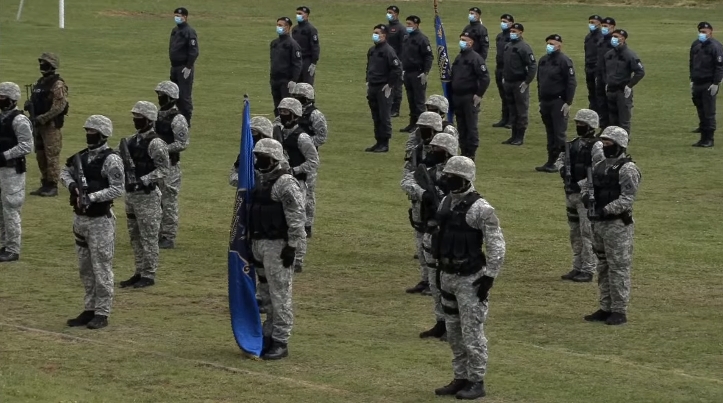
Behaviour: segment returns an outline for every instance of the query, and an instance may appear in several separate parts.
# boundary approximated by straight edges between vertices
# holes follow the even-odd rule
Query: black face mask
[[[421,138],[424,144],[427,145],[431,142],[434,136],[434,132],[433,129],[429,128],[421,128],[419,129]]]
[[[158,96],[158,103],[161,108],[159,109],[163,110],[167,110],[173,107],[175,103],[175,100],[167,95],[163,94]]]
[[[303,105],[301,106],[305,106],[311,102],[306,98],[304,97],[297,97],[294,99],[296,99]]]
[[[295,116],[291,114],[285,115],[281,115],[280,113],[280,120],[283,126],[288,129],[296,125],[296,120],[297,120],[296,116]]]
[[[594,132],[594,129],[586,125],[581,126],[577,125],[579,126],[576,126],[577,135],[580,137],[588,138],[593,136]]]
[[[86,143],[89,149],[95,149],[101,146],[107,142],[107,138],[96,132],[86,132]]]
[[[256,135],[252,133],[252,138],[254,146],[255,146],[262,137],[260,135]]]
[[[139,131],[140,132],[144,132],[146,128],[150,126],[150,122],[146,118],[142,117],[138,118],[134,117],[133,120],[135,129]]]
[[[439,164],[444,163],[447,159],[447,152],[443,150],[438,151],[434,151],[430,152],[426,155],[425,161],[425,165],[430,166],[430,167]]]
[[[54,73],[54,69],[53,68],[49,63],[45,62],[41,62],[40,65],[40,71],[42,75],[46,76]]]
[[[614,158],[619,156],[624,150],[623,148],[616,144],[615,144],[607,146],[603,146],[603,152],[606,158]]]
[[[255,167],[257,169],[262,173],[266,173],[272,171],[275,166],[275,161],[271,157],[264,155],[260,154],[256,154]]]
[[[4,98],[6,99],[0,100],[0,110],[5,111],[12,109],[16,104],[16,102],[9,98]]]
[[[442,177],[442,187],[445,192],[460,193],[467,189],[470,184],[467,180],[455,175],[446,175]]]

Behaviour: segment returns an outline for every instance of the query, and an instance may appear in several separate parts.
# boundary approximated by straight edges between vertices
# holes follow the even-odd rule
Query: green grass
[[[318,0],[309,4],[323,44],[318,73],[318,105],[330,120],[330,142],[323,147],[315,237],[310,242],[307,270],[294,278],[296,320],[287,361],[268,363],[242,359],[229,328],[226,283],[226,252],[233,193],[225,178],[237,152],[243,93],[251,95],[253,115],[272,113],[268,80],[268,42],[273,39],[275,17],[292,14],[298,3],[287,1],[186,1],[201,47],[194,90],[195,110],[190,149],[184,153],[181,228],[176,250],[162,252],[157,286],[141,292],[118,290],[109,328],[95,332],[64,327],[65,320],[82,310],[82,287],[78,277],[71,228],[72,216],[64,190],[57,199],[28,198],[24,207],[22,261],[0,266],[0,402],[405,402],[436,401],[431,390],[451,379],[450,350],[444,343],[418,340],[417,333],[431,324],[431,299],[406,295],[402,290],[417,281],[411,230],[406,219],[407,200],[399,188],[404,137],[395,132],[406,123],[406,113],[394,122],[395,133],[389,155],[368,155],[361,151],[372,142],[371,120],[364,96],[364,58],[373,25],[382,20],[387,1],[341,2]],[[563,35],[565,50],[580,67],[587,16],[596,12],[611,15],[630,33],[629,43],[648,69],[636,92],[631,152],[644,174],[635,213],[637,224],[629,325],[613,329],[582,322],[581,317],[597,308],[596,286],[562,283],[558,279],[570,264],[561,178],[532,171],[545,157],[543,129],[534,106],[526,145],[518,149],[499,145],[508,133],[489,127],[499,116],[499,99],[493,87],[483,99],[477,186],[498,211],[508,246],[506,262],[492,294],[492,307],[487,326],[490,354],[487,382],[490,402],[723,402],[723,276],[721,272],[721,149],[691,149],[696,121],[688,90],[687,57],[697,23],[723,14],[723,6],[700,0],[708,8],[660,8],[482,2],[485,21],[496,34],[496,16],[508,11],[526,26],[526,37],[539,56],[544,50],[544,37],[553,32]],[[48,50],[60,53],[62,74],[69,83],[71,110],[64,129],[64,158],[84,146],[82,124],[89,114],[105,114],[114,120],[113,145],[132,132],[130,109],[138,99],[155,100],[154,85],[168,76],[167,45],[173,4],[165,1],[67,1],[66,30],[57,30],[57,3],[27,1],[22,23],[14,22],[16,0],[0,0],[1,78],[23,84],[37,79],[37,56]],[[123,207],[120,200],[115,266],[117,281],[133,274]],[[443,0],[441,7],[452,52],[469,7],[476,3]],[[426,34],[433,33],[431,1],[399,2],[403,15],[420,14]],[[28,190],[38,185],[37,167],[30,163]],[[581,83],[573,110],[586,106],[584,87]],[[675,5],[678,1],[638,1],[634,4]],[[439,82],[431,82],[429,93],[439,92]]]

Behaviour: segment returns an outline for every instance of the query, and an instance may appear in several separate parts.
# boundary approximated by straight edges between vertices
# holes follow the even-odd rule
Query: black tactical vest
[[[446,197],[436,218],[439,224],[439,233],[435,235],[436,241],[433,247],[439,263],[438,267],[445,272],[466,276],[479,272],[486,264],[486,258],[482,249],[484,238],[483,231],[470,227],[466,221],[466,216],[471,206],[482,197],[476,192],[472,192],[465,196],[455,207],[451,209],[451,197]]]
[[[569,150],[570,152],[569,158],[570,164],[571,180],[569,185],[566,189],[566,193],[570,194],[582,192],[577,182],[587,178],[587,168],[591,166],[592,162],[592,148],[593,142],[578,138],[570,142]],[[566,169],[562,169],[560,173],[563,179],[565,179]]]
[[[420,203],[420,219],[424,233],[432,230],[437,227],[429,227],[428,223],[436,217],[437,212],[434,206],[430,206],[425,203]],[[427,169],[428,174],[434,185],[436,191],[439,185],[436,180],[437,172],[437,165]]]
[[[282,143],[283,147],[289,158],[289,164],[291,168],[297,167],[306,162],[306,158],[301,151],[298,145],[300,134],[304,132],[303,128],[299,127],[291,133]],[[307,177],[307,173],[300,173],[293,176],[300,181],[306,181]]]
[[[619,171],[627,162],[632,162],[631,158],[627,157],[619,160],[612,166],[609,169],[604,162],[598,164],[593,171],[593,179],[595,202],[595,209],[598,217],[603,217],[603,210],[605,206],[619,198],[621,194],[621,188],[619,182]],[[606,215],[603,219],[614,219],[621,217],[615,216]]]
[[[15,147],[18,143],[17,137],[13,128],[13,121],[17,116],[23,113],[19,110],[15,109],[7,115],[4,119],[0,124],[0,152],[5,152]]]
[[[174,119],[181,112],[174,108],[168,115],[163,117],[158,119],[155,124],[155,131],[161,139],[165,141],[169,145],[175,141],[175,137],[172,128],[172,123]],[[180,152],[169,152],[169,156],[171,165],[174,166],[180,161]]]
[[[288,228],[282,203],[272,200],[271,194],[272,188],[278,179],[277,177],[275,180],[263,183],[258,183],[252,192],[252,201],[249,214],[250,218],[249,231],[252,240],[267,239],[273,240],[276,239],[288,240]]]
[[[313,104],[305,110],[303,115],[299,118],[298,123],[299,127],[306,133],[310,136],[315,136],[316,134],[313,127],[311,120],[311,115],[317,108]]]
[[[34,86],[33,93],[31,97],[35,116],[38,116],[47,113],[52,107],[54,97],[52,90],[57,81],[64,81],[57,73],[46,77],[44,76],[39,79]],[[65,110],[54,119],[56,128],[62,128],[64,124],[64,119],[68,112],[69,108],[69,103],[66,102]]]
[[[101,152],[94,160],[89,163],[89,151],[85,149],[79,152],[84,175],[88,186],[87,194],[94,193],[110,187],[109,182],[107,178],[102,176],[102,169],[105,161],[108,156],[115,153],[109,148]],[[84,212],[74,205],[74,212],[78,215],[84,215],[90,217],[98,217],[108,215],[113,204],[112,200],[102,202],[93,202]],[[74,155],[66,160],[66,166],[72,167]]]
[[[140,178],[154,171],[156,167],[149,153],[149,145],[152,140],[158,137],[156,133],[154,132],[148,134],[144,140],[140,135],[136,135],[135,138],[128,142],[128,148],[131,158],[135,165],[135,173],[136,177],[140,182]],[[145,186],[139,183],[139,190],[149,191],[155,189],[156,185],[152,182],[149,186]]]

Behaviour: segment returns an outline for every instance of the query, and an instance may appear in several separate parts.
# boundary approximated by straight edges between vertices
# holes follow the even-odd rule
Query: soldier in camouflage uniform
[[[0,243],[2,247],[0,251],[0,262],[18,261],[21,247],[21,210],[24,202],[25,188],[26,155],[31,152],[33,144],[32,126],[30,120],[16,107],[21,95],[19,86],[11,82],[2,82],[0,86],[0,199],[2,205],[0,209]]]
[[[59,67],[59,57],[52,53],[43,53],[38,60],[42,77],[34,84],[32,98],[25,103],[25,110],[32,111],[31,118],[34,128],[34,139],[36,156],[41,175],[41,187],[29,194],[47,197],[57,196],[57,186],[59,178],[60,168],[59,160],[62,147],[62,136],[61,129],[68,111],[68,88],[65,82],[56,71]]]
[[[443,132],[435,135],[430,144],[431,148],[427,158],[436,164],[426,169],[434,187],[434,193],[430,193],[431,189],[424,189],[419,184],[415,185],[420,202],[420,220],[424,226],[423,245],[423,251],[422,258],[427,268],[429,286],[434,302],[434,313],[436,321],[435,325],[430,329],[420,333],[420,338],[427,338],[432,337],[444,339],[446,328],[439,289],[440,273],[437,269],[437,263],[433,256],[432,241],[432,234],[436,227],[435,215],[439,205],[439,201],[449,193],[441,181],[443,169],[450,158],[459,154],[458,140],[451,134]]]
[[[316,175],[319,167],[319,157],[316,145],[300,124],[303,114],[302,104],[294,98],[283,98],[278,106],[279,114],[276,120],[276,130],[274,137],[282,144],[290,166],[292,175],[299,181],[306,196],[307,181],[310,175]],[[294,265],[294,272],[303,272],[303,263],[307,250],[306,237],[297,250],[296,261]]]
[[[453,124],[446,120],[449,107],[449,102],[444,96],[433,94],[428,99],[425,104],[427,111],[432,112],[438,113],[442,118],[443,131],[452,135],[458,139],[459,137],[459,133]]]
[[[122,155],[127,170],[126,177],[126,208],[127,224],[135,259],[135,275],[119,284],[121,288],[129,287],[142,288],[154,285],[159,251],[158,236],[161,218],[161,193],[159,189],[167,175],[170,165],[167,144],[155,133],[154,126],[158,113],[157,107],[152,102],[138,101],[132,109],[134,126],[138,132],[126,139],[130,156]],[[131,173],[131,165],[135,169]]]
[[[314,100],[315,96],[314,88],[310,84],[304,83],[298,83],[291,92],[291,96],[298,100],[302,104],[303,110],[302,115],[298,122],[299,126],[304,132],[310,136],[317,150],[327,141],[328,129],[326,119],[324,115],[320,110],[316,108]],[[316,199],[315,192],[318,172],[314,172],[307,175],[306,186],[306,212],[307,220],[305,228],[307,234],[307,238],[311,238],[312,234],[312,230],[315,214]]]
[[[171,249],[175,247],[175,240],[178,228],[179,212],[178,196],[180,191],[182,173],[180,163],[180,154],[188,147],[190,140],[189,127],[185,117],[176,106],[179,95],[178,85],[170,81],[163,81],[157,85],[155,90],[158,96],[159,106],[158,118],[155,124],[155,130],[159,137],[166,142],[170,161],[170,167],[161,187],[161,193],[162,217],[159,238],[159,249]]]
[[[600,309],[592,314],[584,317],[585,321],[603,321],[609,325],[619,325],[627,322],[626,316],[630,293],[630,275],[632,262],[634,223],[632,215],[633,205],[641,180],[641,172],[626,151],[628,144],[628,133],[622,128],[615,126],[608,126],[600,136],[601,141],[593,145],[593,178],[594,202],[586,195],[585,199],[590,208],[589,214],[593,230],[593,249],[598,259],[597,265]]]
[[[576,126],[578,137],[569,142],[569,158],[563,151],[559,156],[555,165],[560,167],[559,172],[563,179],[566,196],[566,205],[568,222],[570,229],[570,239],[573,255],[573,266],[571,271],[560,277],[564,280],[570,280],[576,282],[592,282],[596,261],[592,248],[592,231],[586,208],[583,203],[580,182],[587,180],[587,170],[592,167],[592,146],[598,139],[594,137],[595,131],[599,126],[599,116],[591,109],[580,109],[575,116]]]
[[[494,281],[500,271],[505,255],[505,241],[494,209],[473,187],[476,167],[473,161],[467,157],[457,156],[449,159],[443,171],[442,184],[451,193],[442,200],[437,216],[438,228],[432,243],[440,274],[440,291],[442,298],[442,309],[445,314],[447,337],[453,352],[452,363],[454,378],[450,384],[435,390],[435,395],[454,395],[459,399],[470,400],[485,396],[484,380],[487,362],[487,342],[483,329],[489,306],[488,297]],[[482,252],[484,243],[487,253]]]
[[[402,179],[400,185],[402,189],[407,195],[412,204],[408,212],[410,222],[415,231],[416,251],[419,261],[420,281],[414,286],[406,289],[406,293],[420,293],[424,295],[431,295],[428,276],[429,270],[423,257],[423,237],[426,225],[420,218],[421,201],[419,197],[418,186],[414,178],[414,173],[419,165],[423,164],[429,168],[435,166],[438,161],[434,159],[438,155],[431,155],[431,142],[436,134],[443,131],[442,118],[435,112],[423,112],[416,123],[416,129],[409,136],[406,146],[406,153]]]
[[[112,134],[112,121],[103,115],[92,115],[85,122],[87,148],[70,157],[60,175],[60,179],[70,192],[70,203],[75,213],[73,228],[79,264],[80,277],[85,289],[84,310],[77,318],[67,320],[68,327],[85,326],[91,329],[99,329],[107,326],[114,294],[114,283],[113,264],[116,223],[115,215],[112,211],[113,200],[124,195],[124,168],[121,158],[107,144],[108,139]],[[76,154],[79,156],[82,173],[77,172],[74,162]]]
[[[292,287],[292,267],[298,251],[306,237],[304,229],[305,219],[305,203],[304,191],[298,180],[294,178],[283,152],[283,146],[276,140],[265,138],[258,141],[254,148],[256,180],[250,207],[250,220],[249,231],[254,259],[258,269],[259,281],[268,284],[261,299],[271,303],[267,307],[267,316],[263,325],[264,343],[261,359],[274,360],[288,356],[288,342],[293,324]]]

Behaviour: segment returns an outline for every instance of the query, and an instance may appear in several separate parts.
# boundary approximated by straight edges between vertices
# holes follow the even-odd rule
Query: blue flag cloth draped
[[[231,228],[228,256],[228,273],[229,303],[232,331],[237,344],[243,352],[257,358],[261,354],[263,336],[260,316],[256,300],[256,283],[255,272],[252,262],[252,252],[248,232],[249,209],[251,201],[251,192],[254,187],[253,142],[250,125],[251,118],[249,97],[244,96],[244,109],[241,132],[240,152],[238,162],[238,182]]]
[[[438,58],[438,64],[440,71],[440,77],[444,96],[449,102],[449,107],[447,115],[447,121],[453,124],[454,120],[451,85],[451,65],[448,53],[445,34],[442,22],[438,12],[438,4],[437,0],[434,0],[435,21],[436,42]]]

